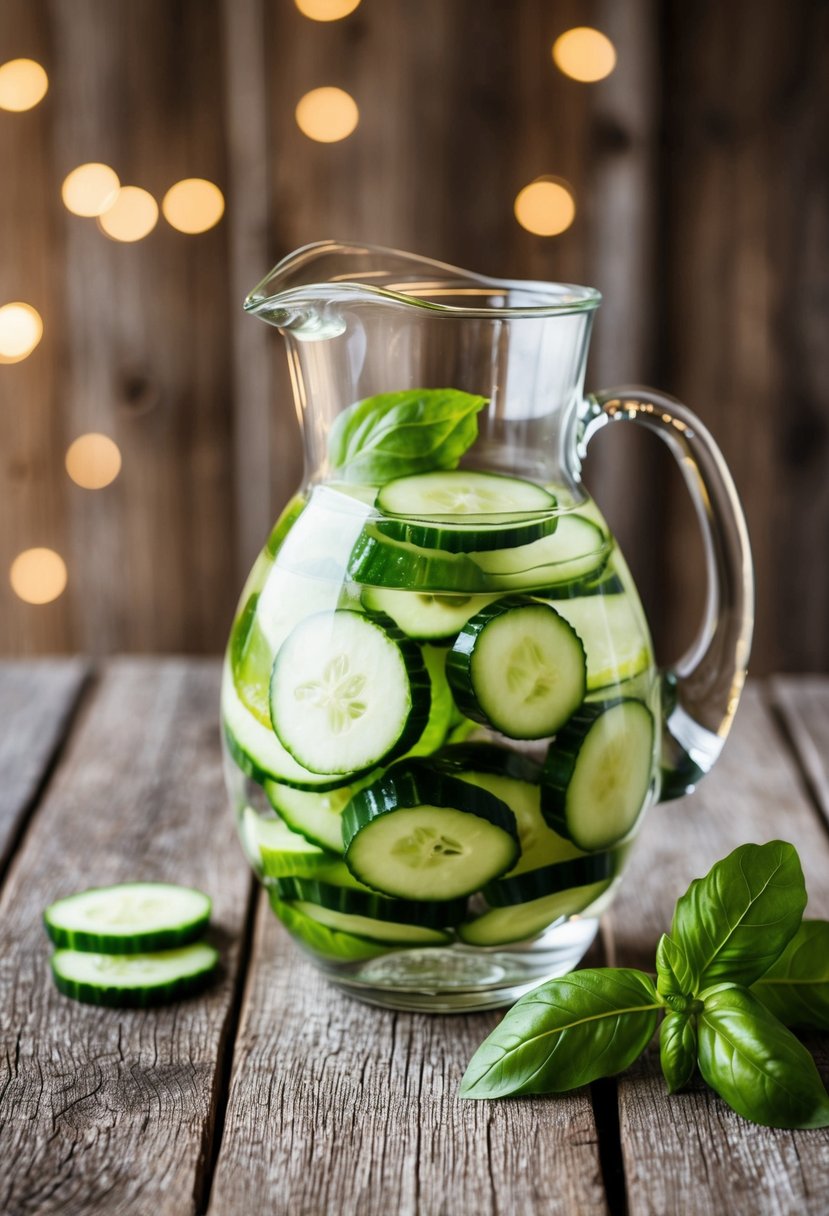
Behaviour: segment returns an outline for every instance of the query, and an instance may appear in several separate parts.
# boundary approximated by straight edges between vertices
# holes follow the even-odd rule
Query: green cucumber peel
[[[380,394],[357,402],[338,415],[329,433],[328,446],[329,461],[338,478],[346,482],[380,485],[399,477],[426,472],[456,468],[460,459],[478,437],[477,414],[487,403],[487,398],[450,388],[436,389],[420,388]]]
[[[663,934],[656,949],[656,978],[628,968],[586,969],[546,982],[519,1000],[475,1053],[462,1080],[459,1095],[471,1099],[562,1093],[627,1068],[645,1051],[660,1021],[660,1062],[670,1095],[687,1086],[697,1068],[705,1081],[737,1114],[760,1125],[785,1128],[829,1127],[829,1097],[809,1052],[786,1025],[829,1028],[829,921],[802,921],[806,892],[798,854],[792,845],[774,840],[764,845],[745,844],[714,865],[705,877],[694,881],[677,903],[670,934]]]

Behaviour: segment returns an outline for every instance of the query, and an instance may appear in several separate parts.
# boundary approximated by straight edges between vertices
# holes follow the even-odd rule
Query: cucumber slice
[[[457,704],[465,715],[492,727],[511,738],[532,740],[554,735],[583,701],[586,690],[586,665],[584,647],[575,630],[555,609],[539,601],[522,598],[505,598],[486,607],[464,626],[447,658],[447,676]]]
[[[483,788],[505,803],[515,816],[521,849],[520,859],[504,880],[582,856],[582,852],[574,844],[551,829],[543,818],[540,805],[541,793],[539,785],[542,767],[529,758],[505,748],[489,744],[469,744],[445,748],[438,760],[462,780]]]
[[[444,516],[471,516],[476,517],[523,512],[554,511],[557,504],[553,495],[533,482],[496,473],[466,470],[432,472],[401,477],[388,481],[377,494],[376,505],[385,514],[413,517]]]
[[[396,926],[404,925],[443,930],[460,923],[466,916],[466,898],[440,901],[424,901],[391,899],[357,885],[346,886],[310,879],[286,877],[277,880],[277,889],[281,899],[312,905],[349,916],[380,922],[391,922]],[[368,936],[381,937],[380,932],[376,931]],[[400,940],[396,935],[389,940]]]
[[[419,761],[397,766],[353,797],[342,815],[346,865],[361,882],[391,897],[428,901],[452,899],[473,893],[484,883],[510,869],[520,855],[514,814],[505,804],[486,791],[443,774]]]
[[[342,855],[344,848],[342,834],[342,812],[355,793],[375,780],[380,773],[376,771],[357,781],[322,792],[300,790],[283,783],[265,781],[263,786],[265,793],[274,809],[289,828],[305,837],[308,841],[332,852]]]
[[[212,977],[218,965],[218,951],[201,941],[175,949],[146,954],[119,955],[66,949],[57,949],[50,960],[56,987],[65,995],[84,1003],[112,1007],[149,1007],[177,1000],[202,989]]]
[[[301,766],[326,776],[364,771],[409,750],[423,733],[430,707],[430,682],[419,647],[394,627],[347,609],[313,615],[297,626],[279,650],[272,671],[270,691],[271,720],[282,744]]]
[[[352,580],[365,586],[421,591],[431,591],[446,594],[453,592],[474,593],[488,590],[488,581],[480,566],[468,556],[437,549],[427,549],[402,541],[397,541],[383,535],[375,524],[367,524],[356,542],[349,558],[348,575]]]
[[[241,834],[249,859],[263,877],[278,878],[286,876],[317,877],[326,874],[337,860],[337,854],[319,847],[291,829],[279,819],[266,819],[248,805],[244,812],[241,823]]]
[[[364,587],[361,598],[366,608],[372,611],[382,613],[390,617],[407,636],[422,641],[452,641],[469,619],[497,597],[493,595],[438,594],[382,588]]]
[[[532,594],[555,601],[553,606],[557,606],[557,601],[562,600],[580,599],[584,597],[604,595],[614,595],[622,593],[626,590],[624,582],[618,573],[611,569],[608,569],[598,575],[551,587],[547,593],[543,589]]]
[[[485,516],[471,516],[462,523],[429,523],[423,520],[404,520],[386,519],[378,520],[374,525],[380,535],[399,541],[419,546],[427,550],[439,550],[451,553],[483,552],[489,550],[500,550],[510,546],[523,546],[553,533],[558,525],[555,513],[542,516],[502,515],[497,524]]]
[[[607,687],[640,674],[653,662],[650,641],[638,606],[630,595],[593,595],[555,603],[555,608],[573,627],[583,642],[587,658],[587,686],[589,690]]]
[[[645,803],[654,768],[654,719],[647,707],[638,700],[626,698],[603,704],[586,704],[574,715],[549,748],[542,779],[542,812],[549,825],[586,851],[605,849],[626,837],[633,827]]]
[[[198,890],[166,883],[141,882],[89,889],[53,902],[44,912],[44,922],[48,935],[58,947],[120,955],[137,954],[176,947],[195,940],[203,933],[210,919],[211,899]]]
[[[320,923],[297,908],[278,899],[273,891],[269,891],[271,909],[291,934],[295,938],[314,955],[320,956],[331,961],[344,962],[366,961],[386,953],[391,948],[355,935],[330,928]]]
[[[470,945],[485,947],[505,945],[526,940],[537,936],[561,919],[583,913],[597,900],[610,885],[610,881],[604,880],[566,891],[561,891],[521,904],[495,908],[460,926],[457,931],[461,940]]]
[[[577,515],[559,516],[557,529],[553,534],[528,544],[485,552],[477,552],[469,555],[486,577],[487,589],[520,589],[538,587],[546,588],[593,576],[597,576],[606,564],[610,550],[610,542],[598,526]]]
[[[279,516],[269,536],[265,549],[271,558],[275,557],[293,525],[299,517],[307,504],[305,497],[301,495],[295,495],[287,504]]]
[[[248,599],[232,630],[229,645],[229,657],[235,688],[243,704],[263,726],[270,729],[269,692],[269,679],[273,661],[273,653],[261,630],[257,617],[260,596],[257,592]]]
[[[482,893],[490,907],[504,907],[531,902],[549,895],[613,878],[618,873],[620,861],[620,849],[588,855],[584,855],[525,871],[520,874],[513,873],[487,885]]]
[[[452,727],[456,710],[446,677],[446,649],[425,645],[421,648],[423,659],[430,678],[431,698],[429,716],[426,726],[417,742],[406,754],[406,758],[430,755],[443,745]]]
[[[366,938],[373,942],[383,943],[387,945],[423,946],[447,944],[451,939],[449,932],[411,924],[377,920],[369,917],[341,912],[312,903],[299,901],[292,906],[309,919],[335,931]]]
[[[230,754],[241,770],[255,781],[261,783],[272,780],[291,785],[299,789],[332,789],[342,785],[342,779],[313,773],[301,766],[282,745],[273,730],[261,722],[240,699],[235,687],[229,664],[226,664],[222,682],[221,709],[225,740]]]

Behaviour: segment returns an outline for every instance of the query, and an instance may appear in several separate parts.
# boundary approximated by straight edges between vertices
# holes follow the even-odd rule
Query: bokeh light
[[[598,30],[590,27],[576,27],[565,32],[557,38],[552,48],[553,61],[562,73],[578,81],[587,83],[599,81],[612,73],[616,64],[616,52],[613,44],[609,38]]]
[[[67,571],[65,563],[58,553],[48,548],[33,548],[21,552],[13,561],[10,568],[10,583],[15,594],[22,600],[31,604],[46,604],[58,598],[65,589],[67,582]]]
[[[97,222],[102,231],[112,239],[124,242],[132,242],[142,239],[155,227],[158,217],[158,206],[154,198],[148,191],[136,186],[123,186],[118,192],[113,204],[98,217]]]
[[[79,166],[68,174],[62,185],[61,194],[64,205],[73,214],[84,217],[98,216],[112,206],[116,199],[120,188],[120,182],[118,176],[113,169],[103,163],[91,162]]]
[[[22,302],[13,302],[0,307],[0,363],[6,364],[19,362],[31,354],[42,338],[43,324],[40,314],[29,304]]]
[[[225,206],[224,197],[218,186],[207,180],[199,178],[189,178],[176,183],[166,192],[161,205],[163,214],[170,225],[182,233],[195,234],[204,232],[216,225],[223,215]]]
[[[73,441],[66,452],[65,463],[68,476],[79,486],[86,489],[102,489],[114,481],[120,471],[122,462],[120,450],[115,442],[104,434],[91,432],[84,434]]]
[[[314,20],[324,22],[337,20],[349,15],[359,6],[361,0],[295,0],[296,8],[305,16]]]
[[[35,61],[27,58],[20,58],[0,64],[0,108],[14,112],[21,112],[31,109],[42,100],[48,89],[48,76],[43,67]]]
[[[313,90],[303,96],[297,105],[295,114],[297,123],[301,131],[308,137],[319,142],[335,142],[347,138],[355,129],[359,120],[359,110],[353,98],[344,90],[334,87],[322,87]]]
[[[514,210],[517,221],[527,230],[537,235],[550,236],[559,234],[564,231],[572,224],[576,210],[573,196],[565,184],[559,181],[547,178],[543,178],[530,183],[520,191],[515,200]]]

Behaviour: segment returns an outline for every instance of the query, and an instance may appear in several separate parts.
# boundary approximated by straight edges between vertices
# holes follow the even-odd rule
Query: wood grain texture
[[[16,839],[67,731],[89,673],[89,666],[82,658],[11,662],[0,662],[0,791],[0,875],[4,872]]]
[[[263,899],[260,904],[250,978],[237,1045],[224,1136],[208,1211],[215,1216],[244,1216],[257,1209],[302,1216],[333,1212],[348,1216],[489,1216],[510,1212],[529,1216],[603,1213],[607,1211],[599,1164],[596,1129],[587,1091],[553,1101],[459,1102],[455,1092],[469,1057],[498,1020],[498,1014],[448,1017],[396,1013],[369,1008],[335,991],[297,951]]]
[[[745,841],[789,840],[799,849],[810,897],[808,916],[829,916],[829,841],[803,790],[798,771],[765,704],[761,688],[749,685],[721,760],[691,798],[653,809],[645,826],[619,894],[608,919],[619,963],[651,969],[658,936],[669,928],[674,903],[692,879],[705,873],[714,862]],[[619,1081],[620,1124],[630,1216],[720,1216],[725,1211],[731,1216],[824,1216],[829,1190],[829,1129],[793,1132],[761,1128],[742,1120],[698,1080],[684,1093],[667,1098],[656,1051],[652,1051]]]
[[[222,783],[217,729],[218,666],[215,662],[115,661],[104,673],[84,712],[10,872],[0,904],[0,998],[3,1010],[3,1064],[0,1076],[0,1210],[10,1216],[148,1213],[177,1216],[197,1210],[211,1149],[217,1090],[238,964],[238,942],[249,894],[249,876],[237,842]],[[51,983],[41,914],[48,901],[84,887],[130,879],[164,879],[199,886],[214,897],[214,932],[223,954],[223,976],[203,997],[156,1011],[122,1011],[91,1009],[60,996]]]
[[[829,676],[786,676],[774,678],[771,682],[771,700],[777,712],[781,715],[809,787],[824,816],[829,822]]]

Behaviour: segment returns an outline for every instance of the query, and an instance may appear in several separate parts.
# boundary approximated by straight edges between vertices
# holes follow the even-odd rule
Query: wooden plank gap
[[[615,1077],[605,1077],[591,1084],[590,1093],[598,1136],[598,1149],[602,1180],[604,1185],[610,1216],[627,1216],[627,1192],[620,1127],[618,1097],[618,1085]]]
[[[829,677],[801,676],[777,676],[770,680],[765,688],[767,703],[772,717],[782,738],[793,758],[805,789],[816,808],[822,824],[829,832]]]
[[[201,1159],[202,1169],[197,1171],[194,1193],[195,1209],[198,1216],[204,1216],[208,1208],[217,1164],[223,1141],[235,1049],[242,1009],[246,998],[250,977],[253,941],[260,891],[260,885],[252,877],[242,932],[239,939],[237,971],[233,988],[233,997],[220,1033],[213,1092],[211,1096],[212,1113],[210,1123],[205,1125]]]

